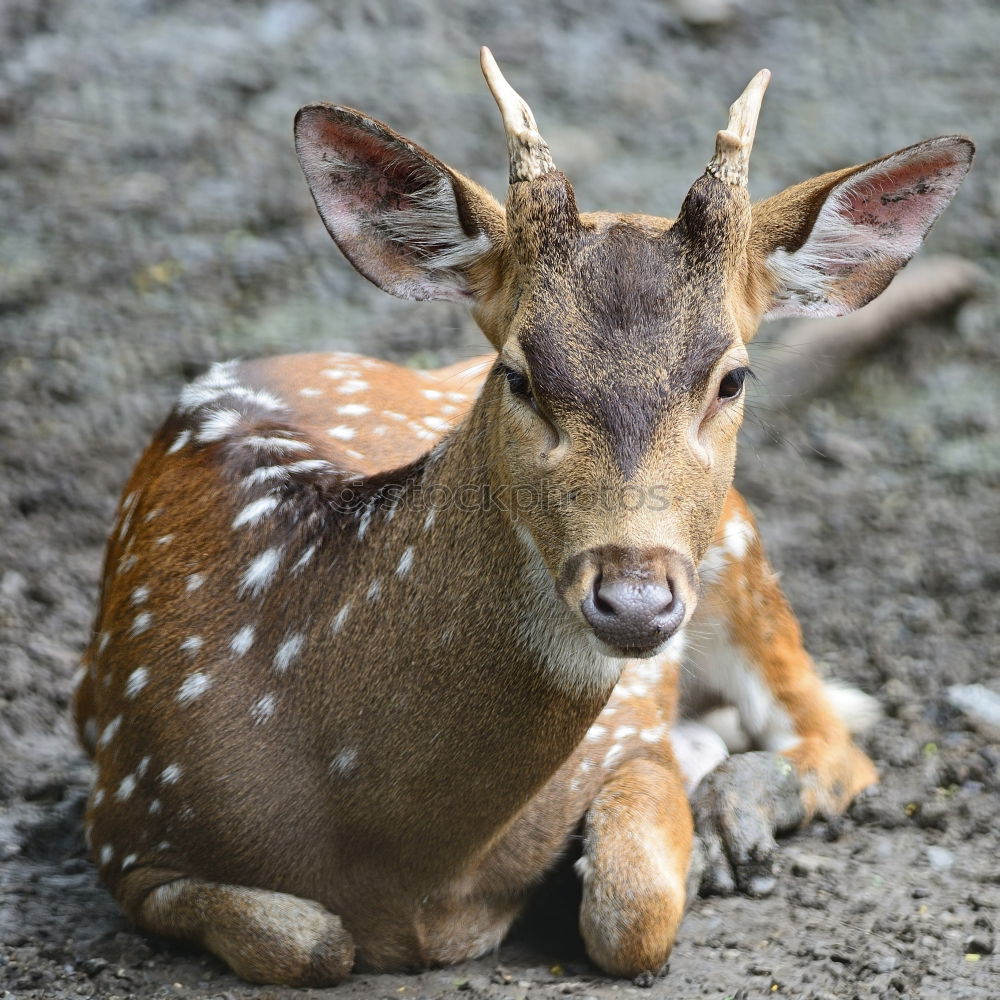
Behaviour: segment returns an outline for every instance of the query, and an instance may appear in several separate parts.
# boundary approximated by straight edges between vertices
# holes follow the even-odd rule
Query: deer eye
[[[521,399],[533,407],[535,406],[535,402],[529,381],[523,373],[507,367],[503,367],[503,372],[512,395]]]
[[[718,398],[723,400],[734,399],[742,393],[746,379],[754,375],[749,367],[741,367],[732,370],[723,377],[720,383],[718,391]]]

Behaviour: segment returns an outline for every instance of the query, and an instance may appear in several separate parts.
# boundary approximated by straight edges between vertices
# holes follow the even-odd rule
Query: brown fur
[[[581,599],[616,578],[683,599],[683,626],[704,621],[728,637],[771,720],[759,734],[764,747],[788,720],[794,745],[783,749],[803,788],[795,815],[841,809],[875,774],[827,705],[793,618],[762,557],[747,512],[730,488],[743,394],[723,391],[776,290],[766,254],[812,224],[837,180],[822,179],[752,210],[745,190],[708,175],[694,184],[676,223],[639,216],[579,215],[568,179],[556,171],[512,184],[506,206],[387,127],[352,109],[312,104],[297,117],[296,144],[322,219],[360,272],[396,295],[466,299],[499,356],[485,371],[419,374],[367,359],[296,357],[249,363],[213,374],[189,391],[149,447],[128,483],[108,552],[100,610],[76,704],[77,723],[99,766],[86,826],[103,878],[131,916],[149,930],[197,940],[254,982],[333,983],[357,963],[378,969],[454,961],[492,948],[581,821],[585,824],[581,929],[593,960],[623,976],[660,968],[668,957],[684,907],[693,825],[667,727],[677,716],[681,656],[650,618],[648,660],[632,661],[593,631]],[[726,566],[699,601],[698,567],[716,553]],[[882,280],[835,275],[853,303]],[[738,552],[728,535],[737,516],[752,536]]]

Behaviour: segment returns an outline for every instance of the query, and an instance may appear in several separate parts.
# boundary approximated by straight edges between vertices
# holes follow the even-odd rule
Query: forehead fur
[[[604,434],[615,461],[626,478],[634,473],[664,416],[702,388],[714,364],[738,338],[718,293],[722,284],[705,279],[725,262],[705,260],[704,246],[696,246],[678,226],[655,232],[641,221],[621,219],[611,224],[580,228],[570,253],[538,262],[524,296],[517,337],[527,360],[538,396],[559,410],[592,424]]]

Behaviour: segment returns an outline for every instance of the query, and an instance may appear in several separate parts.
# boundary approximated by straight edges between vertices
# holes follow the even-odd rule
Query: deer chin
[[[624,645],[613,644],[601,638],[591,630],[590,635],[595,649],[608,658],[623,660],[644,659],[653,659],[667,652],[672,640],[682,633],[687,617],[684,622],[676,628],[664,633],[654,641]]]

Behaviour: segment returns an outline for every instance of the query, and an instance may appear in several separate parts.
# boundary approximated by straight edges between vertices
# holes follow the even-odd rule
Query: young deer
[[[763,556],[751,515],[731,484],[750,340],[763,316],[844,314],[876,296],[913,254],[967,171],[974,147],[963,137],[944,137],[808,181],[753,206],[746,187],[748,159],[768,72],[759,73],[736,104],[705,173],[691,187],[676,222],[642,215],[579,214],[568,179],[556,169],[531,113],[483,50],[483,70],[504,119],[511,172],[506,205],[383,124],[349,108],[315,103],[298,112],[295,145],[319,211],[335,241],[362,274],[393,295],[466,301],[496,353],[474,385],[464,366],[426,374],[355,356],[290,357],[218,366],[187,389],[131,476],[109,548],[100,611],[76,701],[77,727],[99,768],[85,827],[101,875],[130,917],[149,931],[199,942],[252,982],[333,984],[357,965],[381,969],[458,961],[495,947],[534,886],[582,826],[580,930],[593,961],[623,976],[662,968],[675,939],[692,870],[693,810],[705,848],[709,889],[767,892],[775,832],[839,811],[876,778],[803,650],[799,629]],[[682,722],[670,737],[681,696],[693,714],[724,701],[735,705],[756,752],[730,756]]]

